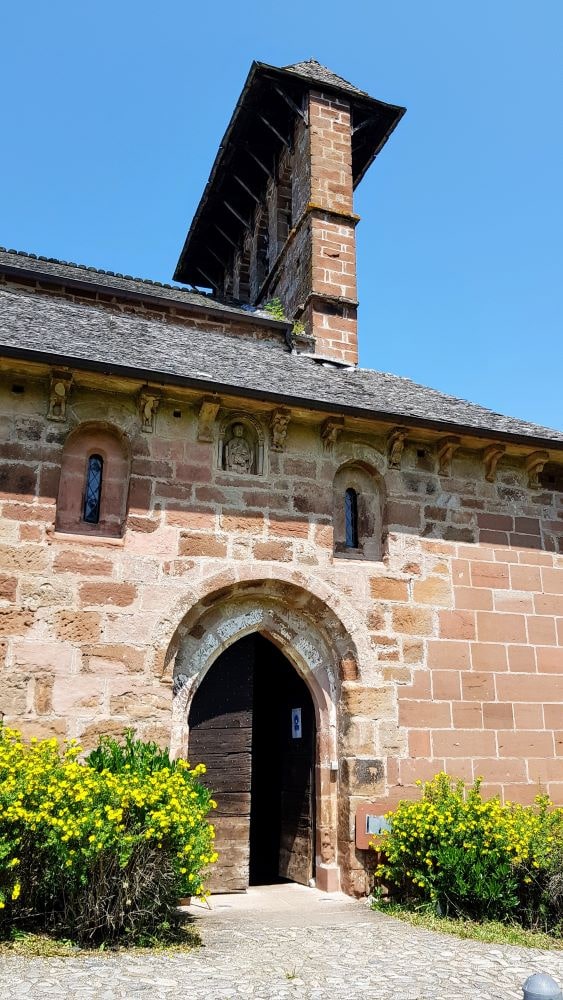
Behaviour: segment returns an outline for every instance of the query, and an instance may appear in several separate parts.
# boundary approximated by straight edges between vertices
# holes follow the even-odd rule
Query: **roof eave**
[[[211,392],[298,407],[324,413],[336,413],[358,418],[385,421],[413,427],[422,427],[440,432],[454,432],[489,440],[499,440],[521,445],[563,451],[563,441],[543,437],[477,427],[461,423],[437,420],[387,411],[382,411],[350,406],[343,403],[333,403],[287,394],[236,386],[226,382],[218,382],[138,367],[81,358],[71,355],[40,350],[0,345],[0,356],[46,364],[63,365],[85,371],[94,371],[147,382],[181,386],[205,392]]]

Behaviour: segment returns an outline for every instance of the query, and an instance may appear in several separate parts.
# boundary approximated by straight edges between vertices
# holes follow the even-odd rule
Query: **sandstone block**
[[[7,675],[3,677],[0,693],[0,717],[5,716],[16,717],[26,713],[28,678],[22,675],[14,676]]]
[[[424,644],[420,640],[403,640],[403,656],[405,663],[414,665],[421,663],[424,655]]]
[[[452,704],[452,719],[454,728],[463,729],[483,729],[483,714],[482,707],[480,702],[461,702]],[[469,778],[473,777],[470,773]]]
[[[238,513],[240,514],[227,514],[223,513],[221,517],[221,528],[227,533],[237,533],[262,534],[265,521],[264,515]]]
[[[22,609],[8,609],[0,608],[0,636],[23,635],[32,625],[35,617],[31,611]]]
[[[382,760],[374,758],[344,757],[341,762],[341,780],[345,789],[352,794],[374,796],[382,793],[384,789],[385,768]]]
[[[529,731],[520,733],[519,732],[498,732],[497,736],[499,751],[499,756],[519,759],[526,758],[554,758],[554,746],[553,735],[549,732],[539,732]]]
[[[397,601],[406,602],[408,599],[408,585],[407,581],[389,577],[372,577],[370,581],[370,591],[373,598],[389,601]]]
[[[182,532],[179,542],[179,556],[204,557],[225,558],[227,554],[227,546],[226,539],[212,534],[194,533],[186,533]]]
[[[112,716],[123,715],[132,720],[133,724],[140,719],[157,721],[159,715],[167,715],[171,712],[172,696],[171,690],[166,692],[163,688],[147,689],[146,685],[127,685],[123,683],[116,685],[110,681],[110,712]]]
[[[364,716],[371,719],[379,719],[389,717],[394,709],[393,687],[385,687],[373,688],[362,686],[345,681],[342,685],[342,710],[351,717],[356,716]]]
[[[465,670],[469,670],[471,665],[470,656],[470,647],[469,642],[463,641],[437,640],[439,641],[432,640],[428,642],[428,663],[430,667],[435,667],[444,669]]]
[[[495,697],[495,686],[494,675],[490,672],[485,672],[471,671],[462,674],[462,695],[465,700],[492,701]]]
[[[510,570],[509,565],[489,562],[475,561],[471,563],[471,581],[473,587],[482,587],[496,589],[504,589],[510,587]]]
[[[461,680],[459,671],[449,670],[432,670],[432,697],[439,701],[457,700],[461,699]]]
[[[346,735],[346,746],[349,751],[359,755],[372,756],[375,749],[375,726],[374,721],[370,719],[355,718],[350,721]]]
[[[97,581],[80,585],[80,596],[81,600],[84,605],[113,606],[125,607],[131,605],[135,600],[137,596],[137,588],[133,585],[128,583],[106,582]]]
[[[83,649],[83,671],[91,673],[112,675],[121,673],[134,674],[143,672],[145,661],[145,650],[124,644],[102,644],[87,646]]]
[[[13,658],[14,666],[29,672],[38,673],[56,673],[67,674],[71,672],[73,651],[71,646],[61,642],[25,642],[13,642]]]
[[[59,638],[72,642],[97,642],[100,637],[100,616],[97,612],[87,611],[59,611],[55,617],[56,633]]]
[[[46,568],[48,558],[46,548],[40,545],[26,544],[15,546],[0,544],[0,569],[8,572],[29,573],[40,571]]]
[[[8,576],[4,574],[0,574],[0,601],[7,601],[12,603],[15,602],[16,596],[17,578],[14,576]]]
[[[413,589],[413,598],[415,603],[436,606],[451,607],[452,601],[451,587],[449,581],[440,576],[431,576],[424,580],[415,581]]]
[[[427,636],[432,634],[433,628],[432,611],[421,608],[407,607],[398,607],[393,609],[392,617],[393,619],[393,627],[398,633],[403,634]]]
[[[39,715],[45,715],[50,714],[53,710],[52,695],[54,680],[52,676],[41,675],[35,678],[34,691],[34,704],[35,712]]]
[[[450,705],[447,701],[438,702],[438,701],[429,702],[410,700],[399,698],[399,725],[410,727],[448,728],[452,725]]]
[[[104,690],[104,680],[90,675],[77,674],[70,678],[56,677],[53,684],[52,693],[53,709],[55,713],[65,717],[79,715],[95,715],[102,705]]]
[[[515,643],[526,642],[527,638],[524,615],[520,615],[509,613],[477,612],[477,634],[480,641],[485,642],[489,641]]]
[[[274,540],[265,542],[256,542],[253,547],[254,558],[261,560],[267,560],[279,562],[287,562],[291,561],[293,554],[292,545],[288,542]]]
[[[439,632],[441,637],[448,639],[475,639],[475,619],[473,611],[459,610],[453,611],[440,611],[438,616],[439,620]]]
[[[72,589],[55,579],[47,580],[23,579],[20,586],[20,594],[23,605],[31,611],[37,611],[43,608],[48,608],[62,605],[67,606],[72,603]]]
[[[24,739],[29,742],[33,737],[39,741],[56,737],[60,739],[68,736],[69,724],[66,719],[60,718],[45,720],[23,720],[16,718],[11,721],[5,719],[6,723],[18,729],[21,733]]]
[[[309,523],[305,520],[298,518],[292,519],[288,517],[278,516],[270,514],[269,519],[269,531],[270,535],[275,535],[305,539],[308,537],[309,527]],[[324,541],[316,534],[315,540],[317,544],[332,544],[332,535],[329,542]],[[316,529],[322,529],[326,532],[327,526],[320,525]]]
[[[422,730],[410,729],[408,735],[408,753],[410,758],[428,758],[431,754],[431,746],[430,733],[426,730]]]
[[[98,745],[99,737],[103,735],[113,736],[118,739],[122,737],[128,723],[121,721],[117,721],[106,718],[91,722],[79,728],[78,738],[80,745],[86,752]]]

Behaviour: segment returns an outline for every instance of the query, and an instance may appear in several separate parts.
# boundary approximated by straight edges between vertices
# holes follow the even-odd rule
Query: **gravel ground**
[[[530,973],[543,970],[563,984],[563,952],[548,952],[510,946],[490,945],[430,932],[371,911],[364,904],[293,885],[252,889],[246,896],[212,897],[212,909],[190,907],[203,939],[203,947],[188,953],[126,953],[51,959],[24,959],[14,956],[0,958],[0,998],[55,998],[64,1000],[118,1000],[145,996],[154,1000],[176,997],[194,1000],[230,1000],[237,997],[258,1000],[338,1000],[379,997],[388,1000],[522,1000],[521,985]]]

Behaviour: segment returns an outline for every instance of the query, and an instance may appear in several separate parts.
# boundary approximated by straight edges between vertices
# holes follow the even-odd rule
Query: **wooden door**
[[[254,652],[253,636],[242,639],[222,654],[211,668],[194,696],[189,716],[189,759],[192,765],[202,762],[208,767],[205,782],[213,792],[218,805],[211,818],[216,830],[216,848],[219,853],[219,860],[213,867],[208,886],[212,892],[229,892],[246,891],[249,881],[249,841],[251,790],[252,744],[252,715]]]
[[[280,876],[305,885],[314,877],[315,794],[314,784],[315,736],[314,712],[310,694],[303,682],[294,671],[284,693],[280,732],[281,744],[280,792],[281,806],[279,869]]]

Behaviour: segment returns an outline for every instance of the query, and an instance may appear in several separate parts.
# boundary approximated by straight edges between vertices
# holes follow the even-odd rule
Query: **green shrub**
[[[213,849],[214,830],[205,817],[214,805],[209,793],[197,779],[205,771],[202,765],[191,769],[185,761],[174,762],[154,744],[144,744],[128,732],[124,746],[104,737],[85,763],[78,761],[81,749],[73,744],[61,749],[55,739],[25,744],[17,732],[0,726],[0,930],[7,932],[14,926],[33,926],[63,933],[80,941],[110,940],[152,931],[169,917],[179,896],[205,895],[204,870],[217,859]]]
[[[139,776],[146,776],[162,769],[173,770],[184,764],[177,761],[171,760],[168,748],[161,749],[155,742],[146,742],[135,738],[133,729],[126,729],[124,735],[124,739],[122,743],[110,736],[103,735],[99,737],[98,746],[89,753],[85,762],[99,772],[106,770],[114,774],[123,773],[128,770]]]
[[[389,814],[391,828],[376,846],[384,855],[376,871],[377,878],[391,884],[402,898],[417,903],[431,903],[439,913],[470,917],[474,919],[518,919],[529,925],[553,926],[556,921],[555,907],[549,900],[547,890],[550,868],[563,831],[563,810],[550,810],[547,797],[538,796],[535,807],[526,807],[508,803],[502,806],[497,796],[485,802],[481,796],[479,780],[466,791],[462,782],[441,773],[425,784],[421,801],[403,801],[394,813]]]

